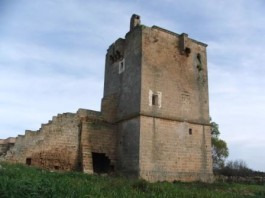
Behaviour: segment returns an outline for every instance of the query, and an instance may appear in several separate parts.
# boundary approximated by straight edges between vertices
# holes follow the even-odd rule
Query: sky
[[[0,0],[0,138],[6,138],[24,134],[25,130],[38,130],[42,123],[46,123],[59,113],[70,112],[75,112],[80,108],[99,110],[103,93],[105,53],[108,48],[117,38],[124,37],[129,30],[129,22],[131,15],[135,13],[140,15],[142,24],[149,26],[156,25],[177,33],[187,33],[189,37],[207,44],[209,83],[210,113],[212,120],[219,124],[222,139],[227,142],[230,154],[229,160],[244,160],[251,169],[265,171],[265,133],[264,129],[265,107],[265,65],[265,1],[259,0],[239,0],[235,1],[227,0],[152,0],[96,0]]]

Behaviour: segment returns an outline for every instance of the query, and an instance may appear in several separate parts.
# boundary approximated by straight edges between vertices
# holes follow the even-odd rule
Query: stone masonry
[[[134,14],[131,19],[130,28],[124,39],[120,38],[113,43],[107,51],[105,65],[105,74],[104,93],[100,112],[90,110],[80,109],[75,113],[69,113],[59,114],[46,124],[42,125],[38,131],[26,131],[24,135],[12,139],[0,140],[0,159],[11,162],[26,164],[52,170],[78,170],[87,173],[105,173],[116,172],[126,176],[140,178],[150,181],[201,181],[208,182],[212,181],[211,135],[209,121],[209,104],[206,49],[207,45],[192,39],[186,34],[177,34],[156,26],[148,27],[141,25],[140,16]]]

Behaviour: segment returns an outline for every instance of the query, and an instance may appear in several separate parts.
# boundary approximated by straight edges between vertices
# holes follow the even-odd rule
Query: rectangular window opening
[[[190,127],[189,131],[189,135],[192,135],[192,129]]]
[[[162,92],[157,91],[153,92],[152,90],[149,90],[149,95],[148,93],[149,99],[149,104],[150,108],[152,106],[154,107],[155,106],[159,108],[161,108],[162,104]]]
[[[158,99],[159,99],[157,94],[153,94],[152,97],[152,105],[154,106],[158,106],[159,102],[158,104]]]
[[[119,74],[120,74],[125,71],[125,63],[124,59],[120,61],[119,64]]]

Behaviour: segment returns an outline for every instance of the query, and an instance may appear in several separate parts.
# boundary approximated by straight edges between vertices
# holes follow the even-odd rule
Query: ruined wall
[[[116,165],[116,146],[117,139],[116,126],[112,125],[109,124],[104,122],[99,121],[97,122],[90,122],[89,125],[89,131],[91,146],[91,151],[95,153],[104,153],[111,161],[111,165]]]
[[[140,151],[140,177],[150,181],[172,181],[176,180],[187,181],[194,181],[198,180],[203,181],[211,181],[212,177],[212,170],[211,143],[210,141],[211,135],[209,126],[205,126],[187,123],[149,117],[141,116]]]
[[[110,161],[109,168],[114,169],[116,165],[117,157],[116,151],[117,145],[117,133],[116,126],[105,121],[100,112],[84,109],[80,109],[75,113],[66,113],[55,116],[53,118],[49,123],[45,124],[37,131],[31,131],[27,130],[24,135],[18,136],[15,146],[8,150],[6,142],[7,140],[0,141],[1,151],[7,151],[6,156],[3,152],[2,156],[6,161],[31,165],[52,170],[81,170],[86,173],[93,173],[97,167],[93,167],[94,160],[93,158],[93,154],[102,154]],[[101,166],[97,164],[94,166]]]
[[[6,139],[0,139],[0,157],[5,155],[9,149],[10,150],[14,145],[16,140],[16,138],[8,138]]]
[[[16,162],[37,166],[43,168],[51,169],[70,170],[78,169],[79,163],[79,120],[76,114],[68,113],[59,114],[46,124],[43,124],[41,128],[37,131],[26,131],[24,136],[18,136],[15,146],[9,151],[5,157],[7,161]]]
[[[93,153],[102,154],[110,160],[110,165],[114,169],[116,165],[116,161],[117,135],[116,126],[105,121],[103,119],[100,112],[93,111],[89,110],[80,109],[78,112],[78,116],[79,116],[82,124],[81,127],[81,143],[82,157],[83,171],[87,173],[91,173],[95,172],[96,168],[97,167],[93,167]]]

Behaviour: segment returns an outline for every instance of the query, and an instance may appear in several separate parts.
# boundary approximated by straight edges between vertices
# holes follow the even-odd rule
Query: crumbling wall
[[[16,140],[16,138],[10,138],[12,137],[5,139],[0,139],[0,157],[4,156],[5,154],[6,156],[7,151],[11,149],[14,145]]]
[[[90,133],[91,151],[97,153],[104,153],[111,160],[111,164],[115,167],[116,161],[116,143],[117,139],[116,132],[116,127],[103,121],[93,121],[89,123]]]
[[[112,171],[116,163],[116,129],[115,125],[109,123],[104,120],[100,112],[82,109],[79,109],[77,113],[69,113],[59,114],[46,124],[43,124],[38,131],[31,131],[27,130],[24,135],[19,135],[13,148],[7,149],[4,141],[0,141],[1,151],[8,150],[6,154],[3,158],[7,161],[17,163],[22,163],[39,167],[41,168],[59,170],[81,170],[86,173],[94,173],[93,160],[93,153],[99,154],[103,154],[110,163],[109,165]]]
[[[79,116],[82,124],[81,125],[82,130],[81,131],[81,143],[82,157],[83,171],[89,173],[94,173],[96,168],[97,167],[93,167],[93,153],[102,154],[110,160],[110,165],[109,169],[114,169],[116,164],[116,146],[117,148],[116,141],[117,141],[116,126],[112,124],[106,122],[102,117],[100,112],[93,111],[89,110],[78,110],[78,116]],[[95,162],[94,165],[95,166]]]
[[[63,114],[59,114],[46,124],[43,124],[41,128],[37,131],[26,131],[25,135],[21,136],[18,136],[15,146],[10,150],[8,152],[5,158],[7,161],[23,163],[49,169],[70,170],[78,169],[80,165],[79,138],[79,120],[76,114],[70,113],[65,113]]]

